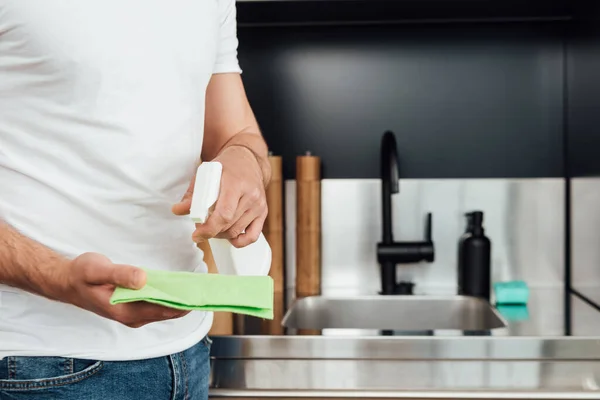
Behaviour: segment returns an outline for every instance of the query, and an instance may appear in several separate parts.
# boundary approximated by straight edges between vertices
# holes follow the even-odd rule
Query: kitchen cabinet
[[[283,24],[370,22],[403,22],[448,20],[497,19],[509,19],[513,20],[532,19],[538,20],[543,19],[568,19],[572,14],[573,8],[570,1],[566,0],[238,0],[238,20],[240,24],[262,25]]]
[[[548,234],[532,235],[537,245],[528,247],[508,236],[526,260],[522,268],[511,265],[512,272],[538,269],[553,276],[566,294],[572,286],[589,297],[600,292],[600,207],[600,159],[598,155],[600,115],[600,30],[597,23],[599,2],[571,0],[237,0],[240,26],[240,55],[247,91],[270,147],[284,159],[284,179],[294,179],[294,157],[309,149],[323,158],[325,180],[379,179],[379,136],[388,128],[398,133],[401,162],[401,179],[528,179],[523,183],[538,185],[535,179],[557,179],[558,190],[550,195],[564,203],[542,216],[543,206],[522,217],[528,220],[559,220],[555,228],[546,230],[561,236],[552,256],[539,244]],[[376,267],[352,270],[353,289],[364,289],[367,269],[378,280]],[[523,223],[513,218],[514,204],[494,214],[519,229]],[[458,233],[449,230],[449,238],[436,236],[439,243],[452,243],[452,257]],[[430,268],[423,275],[437,284],[443,279]],[[571,310],[569,295],[560,309]],[[402,228],[407,230],[406,218],[399,218]],[[569,314],[557,321],[564,327]],[[333,250],[338,265],[346,265]],[[492,240],[497,249],[503,239]],[[326,266],[324,276],[330,276],[331,268]],[[362,246],[370,238],[355,241]],[[361,210],[352,203],[348,210]],[[444,283],[456,280],[452,275]]]

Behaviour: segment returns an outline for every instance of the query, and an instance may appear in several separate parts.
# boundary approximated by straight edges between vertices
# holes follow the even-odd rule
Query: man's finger
[[[195,175],[191,181],[191,182],[186,191],[180,202],[177,203],[172,206],[172,213],[179,216],[188,215],[190,212],[192,198],[195,180]]]
[[[146,275],[144,270],[130,265],[109,264],[105,265],[91,265],[87,267],[84,275],[86,283],[94,285],[103,285],[108,284],[130,289],[140,289],[146,284]]]
[[[223,232],[219,233],[217,236],[218,238],[227,239],[234,239],[245,232],[249,225],[259,216],[257,212],[253,209],[249,209],[232,225]]]
[[[147,324],[155,322],[173,319],[180,318],[188,314],[191,311],[185,311],[161,306],[142,301],[137,302],[114,305],[109,309],[110,317],[130,327],[138,328]]]
[[[245,232],[246,228],[250,225],[252,221],[261,215],[265,208],[257,204],[253,197],[254,196],[245,195],[240,199],[233,223],[228,226],[215,237],[226,239],[235,239],[241,234]]]
[[[162,306],[142,301],[139,302],[129,303],[130,308],[126,310],[135,320],[141,321],[152,322],[165,320],[179,318],[189,313],[190,311],[176,309]]]
[[[189,198],[183,199],[180,202],[173,205],[171,210],[173,214],[180,216],[188,215],[190,213],[191,203],[191,195]]]
[[[228,192],[222,192],[218,199],[213,212],[204,224],[197,224],[197,228],[193,235],[194,240],[212,238],[232,225],[235,221],[236,214],[246,210],[238,210],[238,206],[240,203],[240,197],[237,191],[230,191]]]
[[[264,222],[266,218],[267,213],[265,213],[258,218],[257,218],[246,228],[245,233],[241,234],[237,238],[230,240],[232,245],[238,248],[244,247],[252,243],[256,242],[262,230]]]

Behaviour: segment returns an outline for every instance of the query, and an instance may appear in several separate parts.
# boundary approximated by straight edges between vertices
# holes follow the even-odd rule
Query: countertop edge
[[[446,391],[442,390],[404,391],[342,390],[253,390],[211,389],[208,395],[212,398],[277,398],[282,399],[305,398],[360,398],[364,400],[389,398],[400,399],[490,399],[496,400],[507,399],[569,400],[590,399],[598,399],[600,395],[596,392],[582,391],[566,391],[562,392],[550,391],[512,391],[508,390],[498,391]]]

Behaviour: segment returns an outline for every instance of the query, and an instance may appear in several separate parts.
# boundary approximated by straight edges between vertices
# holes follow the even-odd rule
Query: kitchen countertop
[[[435,331],[434,336],[390,336],[364,335],[365,332],[341,336],[335,334],[322,336],[226,336],[214,338],[212,357],[211,398],[225,397],[232,398],[367,398],[440,399],[444,398],[543,399],[600,399],[600,338],[580,337],[562,337],[564,316],[562,290],[548,288],[531,290],[527,320],[507,320],[507,327],[494,330],[485,336],[464,336],[462,332]]]
[[[211,397],[248,398],[296,398],[300,397],[335,398],[399,398],[408,399],[479,398],[600,399],[600,338],[474,337],[371,337],[367,338],[314,336],[296,337],[274,336],[242,336],[216,338],[213,344],[211,387]]]

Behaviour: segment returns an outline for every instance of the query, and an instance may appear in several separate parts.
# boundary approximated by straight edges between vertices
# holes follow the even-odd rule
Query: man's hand
[[[140,289],[145,285],[146,275],[144,270],[133,266],[113,264],[107,257],[96,253],[86,253],[65,264],[64,277],[65,286],[62,294],[57,295],[58,299],[95,313],[99,315],[116,321],[133,328],[137,328],[153,322],[177,318],[186,315],[190,311],[182,311],[144,302],[137,302],[114,305],[109,304],[110,297],[117,286],[132,289]]]
[[[212,213],[204,224],[196,224],[196,229],[192,238],[197,243],[204,240],[215,237],[227,239],[236,247],[244,247],[256,241],[261,232],[268,212],[267,208],[263,176],[259,163],[254,154],[248,149],[242,146],[233,145],[224,149],[213,161],[219,161],[223,166],[220,193]],[[194,178],[181,202],[173,206],[173,212],[178,215],[185,215],[189,213],[194,184]]]

